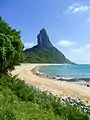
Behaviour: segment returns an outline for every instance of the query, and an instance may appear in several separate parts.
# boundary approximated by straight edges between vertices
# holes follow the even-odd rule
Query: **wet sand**
[[[54,79],[50,79],[46,77],[45,76],[38,73],[37,75],[37,72],[36,67],[38,66],[51,65],[53,64],[21,64],[21,66],[16,66],[14,71],[12,71],[12,75],[17,75],[18,73],[18,77],[23,80],[27,83],[36,87],[43,91],[45,91],[53,93],[55,95],[59,96],[63,98],[64,96],[64,98],[67,97],[72,97],[80,99],[86,103],[86,104],[90,105],[90,87],[85,86],[80,84],[75,83],[77,82],[73,82],[59,81]]]

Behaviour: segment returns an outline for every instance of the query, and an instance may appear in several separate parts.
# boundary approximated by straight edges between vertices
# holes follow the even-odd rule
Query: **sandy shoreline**
[[[74,82],[58,81],[53,79],[49,79],[44,77],[40,77],[40,74],[38,77],[37,75],[32,73],[32,69],[33,69],[38,66],[47,65],[51,65],[49,64],[21,64],[21,66],[16,66],[14,71],[12,71],[12,75],[17,75],[18,73],[18,77],[23,80],[27,83],[34,86],[39,88],[40,90],[45,91],[43,90],[48,91],[54,94],[55,95],[63,97],[68,97],[68,96],[77,98],[83,100],[85,103],[90,105],[90,87],[88,87],[74,83]]]

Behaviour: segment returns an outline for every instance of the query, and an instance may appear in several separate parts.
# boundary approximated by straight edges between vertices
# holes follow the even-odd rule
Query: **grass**
[[[4,76],[0,78],[0,120],[89,120],[88,116],[81,110],[76,105],[72,106],[71,104],[67,103],[62,103],[60,99],[55,96],[54,96],[51,94],[47,95],[47,93],[41,91],[31,86],[29,86],[22,81],[13,77],[13,78],[9,76]]]

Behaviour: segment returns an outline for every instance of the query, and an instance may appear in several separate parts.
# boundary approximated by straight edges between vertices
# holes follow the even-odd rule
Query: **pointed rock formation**
[[[64,55],[63,53],[62,53],[56,48],[52,45],[50,41],[46,30],[43,28],[44,29],[40,30],[40,32],[37,36],[37,45],[31,48],[27,49],[24,51],[25,55],[25,60],[26,62],[37,63],[65,63],[72,64],[72,62],[67,59]]]
[[[40,47],[48,48],[52,48],[53,46],[50,41],[46,31],[43,27],[42,31],[41,29],[40,32],[37,37],[37,42]]]

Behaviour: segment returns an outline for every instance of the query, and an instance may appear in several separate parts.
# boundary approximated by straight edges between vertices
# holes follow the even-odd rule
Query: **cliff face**
[[[44,29],[40,30],[40,32],[37,36],[37,45],[31,48],[27,49],[24,51],[25,55],[25,60],[26,62],[41,63],[73,63],[67,59],[64,55],[63,53],[62,53],[56,48],[52,45],[48,36],[47,31],[43,28]]]
[[[53,46],[50,41],[48,36],[46,30],[43,28],[40,32],[37,37],[37,40],[38,46],[45,48],[52,48]]]

